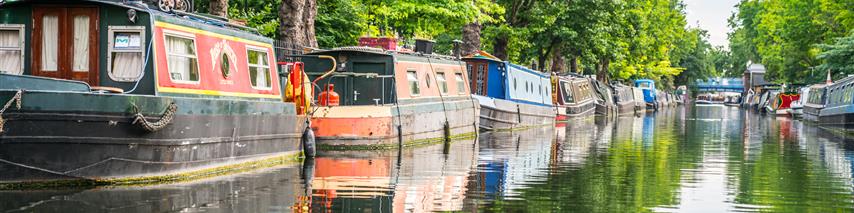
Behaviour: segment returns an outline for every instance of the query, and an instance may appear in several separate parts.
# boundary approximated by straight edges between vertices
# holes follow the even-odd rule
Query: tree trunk
[[[598,81],[607,82],[608,78],[607,78],[609,73],[608,72],[610,60],[606,59],[607,58],[603,58],[599,60],[599,63],[596,75]]]
[[[480,50],[481,40],[480,41],[481,30],[482,26],[477,22],[473,22],[466,25],[462,28],[462,35],[463,43],[461,49],[461,55],[464,56],[476,53]]]
[[[279,10],[280,23],[279,30],[279,39],[287,45],[287,52],[295,53],[299,53],[302,47],[317,47],[317,43],[315,35],[314,23],[317,11],[316,0],[284,0]]]
[[[577,56],[571,56],[570,59],[570,72],[573,73],[579,73],[578,70]]]
[[[564,73],[566,70],[566,59],[562,52],[561,48],[555,48],[555,49],[552,54],[552,60],[551,71],[553,72],[560,73]]]
[[[209,13],[213,15],[227,18],[228,16],[228,0],[210,0],[209,3]]]
[[[508,59],[508,55],[507,50],[509,41],[506,35],[500,35],[495,38],[495,42],[493,46],[493,55],[498,58],[502,60],[507,61]]]

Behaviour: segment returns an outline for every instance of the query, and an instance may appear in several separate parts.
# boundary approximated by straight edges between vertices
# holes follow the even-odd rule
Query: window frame
[[[108,26],[108,39],[107,65],[107,69],[108,77],[112,80],[118,82],[135,82],[140,79],[144,74],[146,66],[147,68],[146,57],[146,27],[142,26]],[[143,61],[142,68],[140,71],[138,76],[132,79],[127,79],[115,77],[112,71],[113,67],[112,55],[114,52],[129,53],[140,53]],[[138,51],[126,50],[118,50],[118,51],[114,49],[115,35],[117,33],[134,33],[138,32],[140,36],[141,44]],[[164,42],[165,44],[165,37]],[[167,60],[168,62],[168,55]]]
[[[420,90],[420,82],[418,78],[418,73],[416,69],[412,68],[408,68],[407,70],[406,68],[406,73],[407,87],[411,96],[416,97],[421,95]],[[415,83],[415,89],[418,91],[413,91],[412,83]],[[415,78],[415,80],[410,79],[410,72]]]
[[[25,24],[0,24],[0,30],[17,30],[19,34],[19,45],[17,49],[20,53],[19,59],[20,61],[20,69],[19,73],[7,73],[14,75],[23,75],[25,68],[25,55],[26,39],[27,41],[25,30]],[[15,51],[16,49],[0,47],[0,50],[4,50]]]
[[[249,79],[249,84],[251,88],[258,90],[266,90],[268,91],[273,89],[273,79],[274,75],[272,74],[273,70],[271,66],[272,62],[268,59],[270,55],[267,48],[249,45],[246,45],[247,71],[247,76]],[[267,64],[265,68],[270,81],[269,87],[259,87],[251,85],[251,68],[256,67],[254,68],[262,67],[260,66],[251,64],[249,61],[249,52],[251,51],[259,52],[264,54],[267,60]]]
[[[457,85],[457,91],[459,95],[465,95],[466,93],[465,87],[466,83],[465,77],[462,72],[456,72],[458,73],[454,73],[454,80],[457,81],[458,81],[456,85]],[[459,79],[456,78],[459,76]]]
[[[438,88],[441,94],[447,94],[449,90],[447,83],[447,79],[444,71],[437,71],[435,77],[436,77],[437,85]]]
[[[167,73],[170,79],[173,83],[188,84],[199,85],[203,77],[203,73],[200,68],[200,65],[198,57],[198,50],[199,52],[198,44],[196,40],[196,35],[189,33],[163,29],[163,36],[164,50],[166,58],[167,66]],[[171,74],[172,70],[169,69],[170,60],[169,59],[170,55],[175,55],[181,57],[187,57],[182,55],[173,54],[168,51],[166,45],[168,45],[166,39],[169,37],[173,37],[187,39],[192,40],[195,55],[193,56],[196,60],[196,66],[199,76],[198,80],[194,81],[184,80],[177,80],[173,78]]]

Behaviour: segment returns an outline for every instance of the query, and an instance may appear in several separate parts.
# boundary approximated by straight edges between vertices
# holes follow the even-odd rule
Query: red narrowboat
[[[322,59],[303,57],[306,72],[321,91],[316,91],[320,106],[312,110],[311,126],[316,136],[319,150],[355,149],[375,149],[394,148],[441,141],[453,138],[474,136],[477,132],[479,110],[477,101],[471,98],[468,83],[468,77],[465,72],[465,63],[454,57],[436,55],[429,52],[400,52],[367,47],[346,47],[337,49],[308,53],[310,55],[336,58],[337,64],[332,65]]]

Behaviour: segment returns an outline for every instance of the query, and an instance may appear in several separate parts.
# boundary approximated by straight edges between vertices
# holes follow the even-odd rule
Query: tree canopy
[[[748,61],[764,64],[768,70],[767,74],[769,78],[782,83],[814,83],[823,81],[829,68],[836,76],[840,76],[854,73],[851,69],[844,69],[839,62],[852,61],[850,53],[845,59],[845,39],[837,39],[850,34],[854,26],[854,0],[743,0],[737,6],[738,12],[731,17],[729,21],[734,30],[729,36],[732,55],[732,67],[742,72]]]
[[[664,86],[688,84],[697,79],[726,75],[740,76],[749,61],[763,63],[768,69],[769,78],[779,81],[803,83],[823,79],[825,70],[832,69],[838,75],[854,73],[846,62],[850,61],[851,30],[854,25],[854,0],[742,0],[737,6],[738,11],[728,20],[733,30],[729,35],[730,44],[726,48],[709,45],[707,32],[688,25],[685,15],[685,5],[682,0],[641,0],[625,1],[603,0],[310,0],[317,3],[315,26],[317,43],[322,49],[355,45],[361,36],[384,36],[400,38],[403,43],[411,45],[417,37],[437,41],[436,52],[450,54],[452,41],[462,38],[462,27],[473,22],[482,27],[480,48],[506,60],[545,71],[578,73],[596,75],[602,79],[625,81],[640,78],[649,78],[661,81]],[[279,0],[231,0],[228,17],[246,22],[248,26],[258,28],[260,33],[275,38],[279,37],[280,18],[277,9],[283,2]],[[196,1],[196,8],[203,13],[207,10],[207,1]]]

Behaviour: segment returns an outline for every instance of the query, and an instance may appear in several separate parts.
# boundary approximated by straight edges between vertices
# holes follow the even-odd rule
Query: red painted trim
[[[198,34],[177,29],[173,29],[157,26],[154,31],[155,49],[156,56],[155,61],[157,70],[158,86],[172,88],[202,90],[217,91],[233,93],[260,94],[280,96],[280,84],[277,72],[275,56],[273,49],[269,47],[254,46],[237,40],[226,39],[202,34]],[[176,36],[192,35],[195,37],[196,53],[200,75],[198,83],[175,82],[170,77],[165,46],[164,30],[171,32],[177,32]],[[268,71],[271,79],[271,89],[257,89],[252,87],[250,81],[247,53],[250,46],[254,49],[264,50],[267,54]],[[223,46],[228,46],[233,52],[236,57],[232,60],[230,76],[224,76],[221,70]]]

